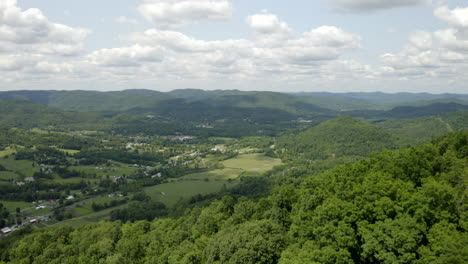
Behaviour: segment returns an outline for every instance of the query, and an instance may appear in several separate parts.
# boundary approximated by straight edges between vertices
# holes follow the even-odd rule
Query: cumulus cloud
[[[434,10],[434,12],[435,16],[442,20],[446,22],[450,25],[459,28],[463,28],[467,29],[468,27],[468,7],[462,8],[456,8],[452,10],[451,10],[446,6],[441,6]]]
[[[90,31],[86,29],[82,28],[71,27],[66,25],[52,22],[38,9],[34,8],[23,10],[18,6],[16,0],[2,0],[0,3],[0,77],[3,81],[12,82],[52,78],[56,79],[65,78],[76,74],[75,68],[76,61],[83,52],[83,45],[85,38],[89,35]]]
[[[468,21],[465,14],[468,10],[468,8],[456,8],[451,10],[445,6],[437,8],[434,12],[435,16],[449,24],[450,28],[430,32],[414,32],[409,37],[409,42],[401,52],[394,54],[388,53],[381,56],[381,60],[385,65],[381,70],[381,74],[386,75],[399,75],[408,78],[451,76],[458,76],[465,71],[468,65],[468,39],[465,33],[468,26]]]
[[[322,26],[300,34],[295,34],[284,21],[280,20],[275,14],[263,13],[248,17],[247,21],[255,36],[254,40],[237,39],[214,41],[199,40],[179,32],[167,30],[151,29],[144,32],[131,34],[125,37],[127,41],[149,46],[161,46],[172,52],[165,54],[169,56],[189,57],[200,64],[216,61],[219,65],[230,65],[237,61],[244,60],[245,65],[255,65],[259,68],[275,67],[280,64],[290,64],[303,65],[316,63],[320,61],[337,59],[347,50],[358,48],[360,44],[360,37],[333,26]]]
[[[335,7],[341,10],[362,12],[363,11],[370,11],[382,9],[395,8],[400,7],[421,5],[427,3],[427,0],[325,0]]]
[[[281,20],[276,15],[267,13],[265,10],[262,14],[258,14],[247,17],[247,22],[253,31],[256,38],[262,41],[267,42],[271,42],[282,41],[289,38],[293,35],[293,30],[289,27],[287,23]]]
[[[121,48],[103,49],[94,52],[87,56],[88,61],[93,64],[101,66],[112,67],[120,67],[139,66],[145,62],[157,62],[162,60],[164,49],[159,47],[141,46],[137,44],[133,46]]]
[[[151,29],[144,32],[136,33],[124,37],[124,40],[137,43],[141,43],[145,45],[161,45],[178,52],[206,52],[219,50],[238,49],[244,49],[251,45],[250,41],[241,39],[237,40],[207,41],[194,38],[186,35],[180,32],[167,30]]]
[[[6,0],[1,2],[0,7],[0,51],[17,52],[23,51],[23,52],[58,55],[72,55],[82,51],[83,41],[89,33],[89,30],[80,28],[73,28],[65,25],[53,23],[48,20],[39,9],[32,8],[22,11],[17,5],[16,0]]]
[[[335,63],[346,51],[360,47],[360,37],[333,26],[321,26],[299,34],[290,28],[287,23],[275,15],[265,12],[247,17],[245,22],[251,28],[254,38],[247,39],[203,40],[172,30],[155,28],[122,36],[122,40],[130,44],[125,47],[99,50],[94,52],[87,57],[87,62],[110,73],[114,72],[120,75],[123,66],[130,72],[137,68],[137,75],[156,76],[162,78],[208,80],[223,78],[238,80],[265,78],[291,79],[308,77],[321,78],[328,75],[323,72],[332,69],[321,66]],[[353,67],[341,66],[340,70],[353,70]]]
[[[232,14],[232,4],[227,0],[145,0],[145,3],[138,7],[139,12],[149,21],[155,24],[156,27],[161,28],[170,28],[177,27],[204,20],[225,20],[230,18]]]

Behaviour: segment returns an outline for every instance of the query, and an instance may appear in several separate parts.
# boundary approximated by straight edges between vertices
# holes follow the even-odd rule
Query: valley
[[[260,92],[181,90],[165,93],[142,90],[128,90],[121,92],[102,93],[90,92],[32,92],[26,91],[0,93],[0,212],[0,226],[4,231],[0,243],[5,248],[0,252],[1,260],[19,260],[31,254],[29,249],[18,251],[28,239],[36,240],[41,233],[51,236],[64,232],[69,239],[79,232],[90,236],[102,228],[114,228],[121,238],[113,245],[113,253],[121,250],[122,239],[131,239],[133,244],[154,232],[183,232],[182,238],[172,233],[173,241],[160,241],[161,245],[173,247],[170,254],[187,254],[179,245],[190,243],[198,259],[213,263],[212,250],[228,256],[220,246],[225,238],[233,243],[238,239],[252,241],[251,235],[264,237],[263,242],[273,238],[281,247],[276,249],[260,244],[254,246],[272,258],[281,257],[283,263],[296,263],[297,258],[321,260],[321,254],[309,256],[315,250],[346,250],[346,255],[331,253],[334,259],[363,260],[370,261],[376,258],[358,251],[376,239],[374,229],[394,227],[409,223],[420,228],[417,236],[430,237],[434,228],[444,228],[456,236],[462,234],[463,209],[451,201],[463,199],[466,176],[466,130],[468,126],[468,111],[462,94],[456,103],[448,99],[428,98],[437,102],[421,103],[421,95],[414,95],[414,101],[392,107],[395,96],[362,94],[301,95]],[[445,203],[426,205],[423,197],[434,196],[433,192],[445,192]],[[135,229],[143,235],[137,238],[129,238],[126,229]],[[162,261],[168,257],[164,252],[154,253],[154,258]],[[40,252],[45,252],[54,240],[47,239]],[[87,103],[69,104],[70,97],[78,102],[90,99]],[[436,215],[426,214],[423,208],[432,208]],[[335,244],[340,239],[348,239],[350,244]],[[424,243],[419,240],[412,247],[424,247]],[[59,246],[70,247],[74,242],[65,242]],[[95,243],[86,238],[81,238],[82,243]],[[322,247],[317,237],[326,239]],[[99,243],[108,235],[104,235],[95,242]],[[405,236],[414,231],[405,229]]]

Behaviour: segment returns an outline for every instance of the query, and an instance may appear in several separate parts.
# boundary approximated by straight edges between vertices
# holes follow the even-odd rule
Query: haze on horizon
[[[468,2],[461,0],[322,0],[316,1],[298,0],[294,1],[202,0],[141,0],[117,1],[1,0],[0,5],[0,91],[13,90],[98,90],[102,91],[138,88],[166,91],[190,87],[207,90],[226,89],[291,92],[304,91],[357,92],[362,91],[452,93],[468,93]]]

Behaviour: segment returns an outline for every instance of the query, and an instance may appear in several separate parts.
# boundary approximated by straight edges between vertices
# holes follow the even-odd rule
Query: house
[[[18,186],[21,186],[25,184],[24,182],[20,181],[16,182],[17,187]]]
[[[155,177],[160,178],[162,177],[162,174],[161,173],[157,173],[157,174],[151,176],[151,178],[157,178]]]
[[[11,228],[7,227],[4,227],[6,228],[2,228],[0,231],[2,232],[0,233],[7,234],[9,233],[12,232]]]
[[[66,197],[66,200],[72,200],[76,198],[72,195],[68,195],[70,196]]]
[[[24,179],[26,182],[33,182],[36,180],[32,177],[28,177]]]
[[[37,210],[44,209],[47,207],[43,205],[39,205],[41,206],[37,206],[35,209]]]

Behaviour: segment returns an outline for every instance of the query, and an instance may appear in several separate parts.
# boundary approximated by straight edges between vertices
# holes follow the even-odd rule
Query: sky
[[[392,93],[399,92],[468,93],[468,1],[462,0],[208,0],[0,0],[0,90],[97,90],[150,89],[162,91],[186,88],[195,88],[208,90],[223,89],[294,92],[300,91],[359,92],[379,91]]]

